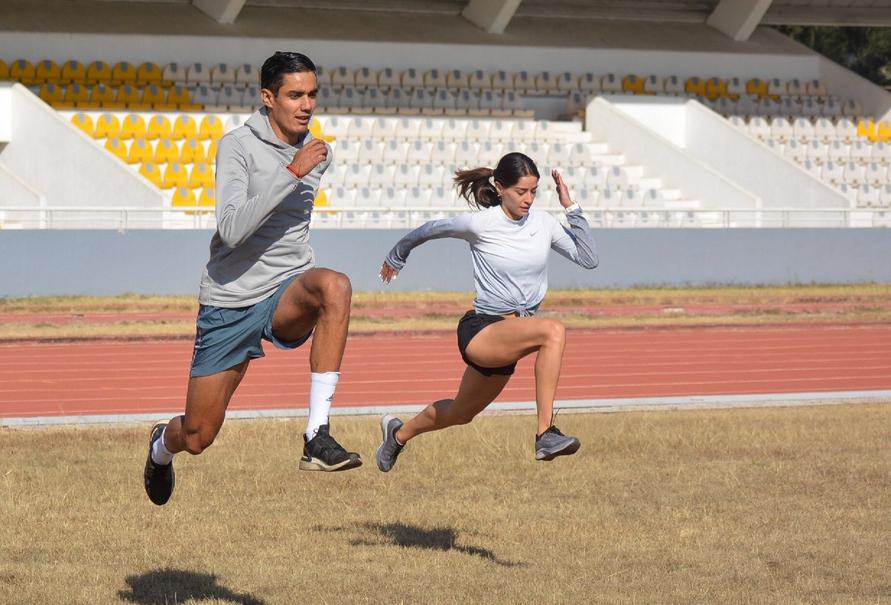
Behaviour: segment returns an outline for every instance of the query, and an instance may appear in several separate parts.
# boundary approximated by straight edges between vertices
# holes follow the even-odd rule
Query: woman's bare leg
[[[457,393],[454,399],[442,399],[431,404],[402,426],[395,435],[397,440],[403,444],[421,433],[443,429],[455,425],[468,423],[499,395],[511,376],[501,375],[485,376],[471,367],[467,367],[464,374]]]
[[[559,321],[532,317],[522,317],[493,323],[482,330],[473,338],[464,352],[470,360],[483,367],[498,367],[510,364],[533,352],[537,351],[535,367],[537,416],[538,416],[538,434],[543,433],[551,425],[554,399],[559,378],[565,344],[565,328]]]

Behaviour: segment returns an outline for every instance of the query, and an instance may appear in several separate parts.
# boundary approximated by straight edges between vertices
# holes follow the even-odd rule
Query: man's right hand
[[[313,139],[305,145],[296,153],[288,168],[299,178],[303,178],[313,170],[318,165],[327,159],[328,153],[328,146],[322,139]]]

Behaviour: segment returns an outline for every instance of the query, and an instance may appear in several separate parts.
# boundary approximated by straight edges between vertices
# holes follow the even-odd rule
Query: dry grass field
[[[584,440],[578,455],[541,464],[532,460],[532,416],[494,415],[412,442],[391,474],[378,473],[371,460],[378,440],[376,418],[335,418],[335,434],[364,455],[366,467],[332,474],[298,472],[296,462],[302,421],[228,421],[215,445],[199,458],[177,457],[178,488],[168,506],[151,506],[142,490],[141,477],[149,426],[2,429],[0,442],[0,604],[136,604],[467,603],[891,603],[891,405],[865,405],[560,415],[557,425]]]

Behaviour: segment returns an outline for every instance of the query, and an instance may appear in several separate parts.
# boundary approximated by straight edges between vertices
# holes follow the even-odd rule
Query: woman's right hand
[[[380,271],[379,276],[382,282],[386,284],[390,282],[395,279],[398,274],[398,271],[392,267],[385,261],[382,265]]]

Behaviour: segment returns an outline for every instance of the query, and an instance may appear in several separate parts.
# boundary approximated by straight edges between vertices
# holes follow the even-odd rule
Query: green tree
[[[834,27],[777,26],[779,31],[823,55],[881,86],[891,86],[891,28]]]

